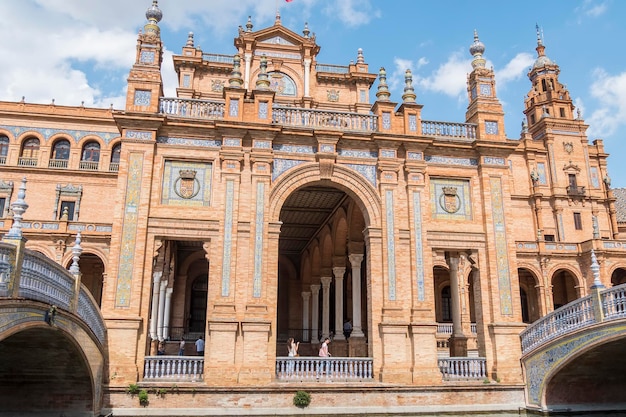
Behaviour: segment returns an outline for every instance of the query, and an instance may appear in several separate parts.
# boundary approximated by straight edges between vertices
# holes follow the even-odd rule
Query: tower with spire
[[[493,68],[486,68],[486,59],[482,56],[485,50],[485,46],[479,39],[476,29],[474,32],[474,41],[468,50],[473,57],[472,64],[473,71],[468,75],[467,84],[469,103],[466,113],[466,122],[476,124],[476,135],[478,139],[490,141],[497,140],[506,140],[506,135],[504,129],[504,113],[501,104],[496,95],[496,87],[495,76]]]
[[[147,10],[145,14],[147,21],[137,38],[136,60],[129,74],[126,107],[127,111],[149,112],[153,113],[158,111],[159,98],[163,96],[163,88],[161,72],[161,66],[163,54],[163,46],[160,35],[160,29],[158,24],[162,18],[162,13],[158,6],[158,0],[153,0],[152,4]]]

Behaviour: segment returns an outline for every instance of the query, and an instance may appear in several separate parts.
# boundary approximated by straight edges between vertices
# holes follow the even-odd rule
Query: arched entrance
[[[40,415],[91,415],[94,411],[94,389],[90,369],[79,347],[62,331],[57,328],[36,326],[26,329],[13,334],[0,342],[0,405],[0,409],[4,414],[13,413],[23,415],[35,414]]]
[[[580,297],[579,296],[577,286],[577,279],[572,273],[564,269],[562,269],[555,272],[552,278],[552,291],[554,310]]]
[[[616,268],[611,275],[611,282],[612,286],[620,285],[626,283],[626,269],[624,268]]]
[[[87,287],[97,304],[101,306],[103,282],[104,273],[105,269],[104,264],[100,258],[97,255],[89,253],[83,253],[80,258],[79,265],[81,273],[81,282]]]
[[[299,353],[304,356],[316,355],[321,341],[326,337],[332,338],[331,352],[335,356],[367,356],[367,337],[369,332],[366,326],[368,314],[366,300],[367,255],[365,251],[365,218],[355,199],[335,186],[317,184],[304,186],[292,192],[282,206],[279,219],[282,223],[279,241],[277,336],[277,356],[286,355],[286,340],[291,337],[301,342]],[[344,334],[344,325],[353,328],[347,339]]]
[[[524,323],[532,323],[541,317],[541,309],[539,303],[538,282],[536,276],[529,270],[525,268],[518,268],[518,273],[520,289],[520,303],[522,315],[522,319]]]

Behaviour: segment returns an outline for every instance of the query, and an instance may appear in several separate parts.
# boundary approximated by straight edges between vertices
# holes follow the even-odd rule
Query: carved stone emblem
[[[211,81],[211,90],[215,92],[219,92],[223,91],[224,85],[224,81],[222,80],[214,79],[212,80]]]
[[[336,89],[330,89],[332,90],[327,90],[327,98],[329,102],[337,102],[339,101],[339,97],[340,91]]]
[[[562,145],[564,146],[564,150],[569,154],[571,154],[573,151],[573,143],[571,142],[566,142]]]
[[[448,186],[446,187],[442,187],[443,192],[440,197],[440,205],[446,212],[451,213],[456,213],[460,208],[460,199],[457,193],[457,187]]]
[[[179,176],[175,182],[174,190],[179,197],[186,199],[190,199],[196,196],[200,189],[200,184],[196,176],[197,171],[193,170],[179,170]]]

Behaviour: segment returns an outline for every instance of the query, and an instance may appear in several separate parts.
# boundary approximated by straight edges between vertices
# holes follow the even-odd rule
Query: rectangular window
[[[1,198],[0,199],[0,217],[4,217],[5,211],[6,199],[7,198],[3,197]]]
[[[565,117],[565,109],[563,108],[558,109],[560,110],[560,117],[563,118]]]
[[[64,220],[72,221],[74,216],[75,202],[73,201],[62,201],[60,205],[59,215],[59,219]]]
[[[574,217],[574,221],[575,229],[578,230],[582,230],[582,224],[581,213],[577,212],[575,212],[573,213]]]
[[[543,236],[545,241],[554,242],[555,240],[555,236],[551,234],[547,234]]]

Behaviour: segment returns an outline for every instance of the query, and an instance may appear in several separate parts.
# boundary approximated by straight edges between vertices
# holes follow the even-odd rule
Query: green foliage
[[[309,393],[305,391],[300,390],[299,389],[294,396],[293,400],[293,404],[298,407],[301,408],[307,407],[310,403],[311,401],[311,397]]]
[[[129,384],[128,388],[127,389],[127,393],[131,395],[135,395],[139,393],[139,388],[137,384]]]
[[[144,406],[144,407],[148,405],[149,401],[148,396],[148,392],[144,389],[139,391],[138,396],[139,401],[140,405]]]
[[[165,388],[160,388],[156,390],[156,395],[162,398],[167,394],[167,389]]]

